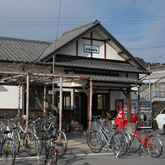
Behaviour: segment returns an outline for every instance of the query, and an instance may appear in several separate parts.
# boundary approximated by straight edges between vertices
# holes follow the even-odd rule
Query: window
[[[71,108],[71,92],[65,92],[65,90],[62,94],[63,98],[62,99],[63,104],[62,102],[62,109],[65,110],[71,110],[72,106]],[[56,93],[56,98],[59,98],[57,99],[56,99],[55,103],[56,107],[57,105],[59,109],[60,105],[60,94],[58,90]]]
[[[41,106],[43,106],[43,87],[39,86],[30,86],[29,93],[29,108],[34,109],[41,109]],[[25,95],[25,100],[26,98],[26,93]]]
[[[81,105],[81,95],[78,93],[76,93],[75,98],[75,107],[74,108],[80,109]]]
[[[98,94],[97,97],[97,110],[105,110],[106,108],[106,95],[100,94]]]
[[[63,109],[66,110],[70,110],[71,108],[71,93],[69,92],[63,92]]]

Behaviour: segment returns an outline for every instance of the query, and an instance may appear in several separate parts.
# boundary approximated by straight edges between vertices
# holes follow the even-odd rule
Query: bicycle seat
[[[57,136],[48,134],[47,137],[47,138],[52,139],[53,138],[57,138]]]
[[[113,124],[112,127],[112,129],[116,130],[119,125]]]
[[[4,130],[0,131],[4,134],[7,134],[11,132],[12,131],[7,130]]]
[[[14,130],[19,128],[20,127],[14,126],[9,127]]]

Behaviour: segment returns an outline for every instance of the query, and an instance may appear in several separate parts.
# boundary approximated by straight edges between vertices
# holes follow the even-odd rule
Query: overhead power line
[[[128,17],[108,18],[102,17],[98,18],[102,23],[107,24],[110,26],[113,25],[132,25],[143,24],[147,24],[153,21],[159,23],[165,23],[165,16],[153,16],[149,17]],[[58,17],[0,17],[0,24],[3,25],[8,25],[6,24],[14,25],[18,24],[19,25],[30,24],[41,25],[57,25],[59,22],[58,22],[60,14],[59,12]],[[73,18],[75,17],[69,18],[64,17],[60,19],[60,25],[66,25],[70,24],[70,25],[74,24],[78,24],[82,23],[82,21],[86,22],[96,19],[91,17],[81,18]],[[60,1],[59,11],[60,13],[61,3]]]
[[[152,46],[148,47],[144,47],[132,48],[127,48],[128,50],[132,50],[145,49],[152,49],[165,48],[165,46]]]

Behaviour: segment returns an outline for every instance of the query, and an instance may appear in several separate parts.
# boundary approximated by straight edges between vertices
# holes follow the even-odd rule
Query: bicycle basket
[[[104,125],[104,121],[98,120],[94,120],[96,121],[92,121],[91,128],[92,126],[92,130],[98,131],[100,127]]]
[[[134,133],[134,132],[136,128],[136,124],[134,123],[129,123],[125,125],[124,128],[127,132],[131,134]]]

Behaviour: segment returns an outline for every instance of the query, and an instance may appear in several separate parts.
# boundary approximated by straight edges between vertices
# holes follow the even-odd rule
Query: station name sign
[[[95,53],[99,54],[99,46],[95,45],[92,45],[84,44],[84,52]]]

